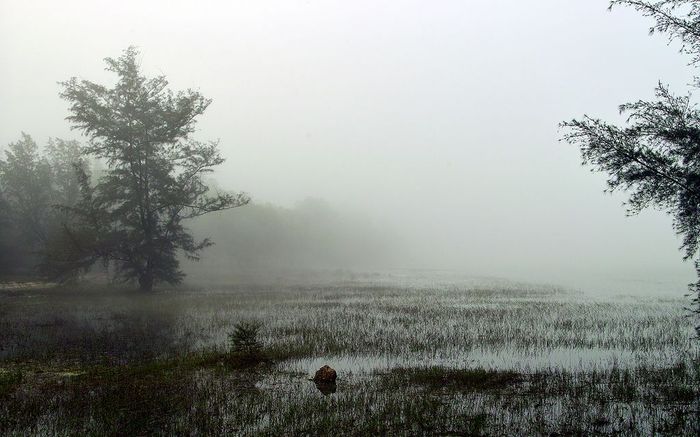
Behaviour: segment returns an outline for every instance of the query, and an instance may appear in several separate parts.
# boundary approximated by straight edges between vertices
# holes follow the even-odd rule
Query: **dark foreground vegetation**
[[[607,301],[592,300],[551,288],[536,288],[513,284],[478,285],[450,283],[409,285],[376,279],[279,286],[233,286],[223,290],[165,290],[150,295],[95,287],[6,289],[0,292],[0,435],[100,435],[189,434],[290,435],[306,434],[481,435],[544,434],[646,434],[696,435],[700,430],[700,371],[696,344],[691,341],[692,327],[675,300],[652,298],[640,301],[622,297]],[[322,362],[337,367],[339,378],[332,390],[319,390],[309,378]],[[537,361],[561,350],[574,357],[570,362]],[[488,358],[510,356],[510,362]],[[440,327],[433,322],[439,313]]]

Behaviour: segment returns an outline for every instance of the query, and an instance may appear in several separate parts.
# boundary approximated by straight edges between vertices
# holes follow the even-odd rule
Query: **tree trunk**
[[[152,272],[148,271],[140,275],[138,280],[139,282],[139,287],[141,291],[148,292],[152,291],[153,287],[154,280]]]

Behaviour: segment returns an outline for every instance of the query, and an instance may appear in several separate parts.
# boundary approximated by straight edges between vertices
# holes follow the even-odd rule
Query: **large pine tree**
[[[167,88],[168,83],[164,76],[148,78],[141,74],[137,59],[138,51],[131,46],[118,59],[106,58],[107,70],[117,74],[117,81],[113,88],[75,78],[62,83],[61,96],[71,104],[69,120],[75,129],[81,130],[90,140],[83,152],[106,163],[107,170],[93,185],[86,173],[81,176],[82,200],[70,211],[76,219],[72,227],[67,229],[61,244],[70,246],[52,254],[47,261],[48,270],[56,276],[69,274],[77,269],[85,268],[100,260],[116,267],[116,277],[125,280],[137,279],[141,290],[150,290],[157,282],[178,283],[185,276],[180,269],[177,255],[180,250],[188,257],[197,259],[200,251],[211,244],[210,240],[195,241],[182,222],[210,212],[246,205],[250,198],[242,193],[212,193],[202,178],[223,161],[216,142],[197,142],[190,137],[194,130],[197,117],[203,113],[211,102],[196,91],[190,90],[174,93]]]

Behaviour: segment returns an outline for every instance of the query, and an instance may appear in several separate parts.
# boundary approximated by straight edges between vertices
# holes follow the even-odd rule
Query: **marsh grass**
[[[420,368],[405,368],[401,367],[395,368],[385,374],[399,385],[403,383],[421,385],[435,389],[468,390],[494,390],[506,388],[514,385],[522,380],[522,375],[515,372],[488,370],[479,368],[471,369],[458,369],[433,366]]]
[[[493,374],[468,371],[460,383],[446,391],[439,388],[443,370],[424,373],[424,369],[408,369],[371,381],[358,381],[342,386],[338,393],[328,398],[289,375],[270,375],[265,372],[247,371],[232,372],[214,367],[196,369],[188,365],[175,367],[159,365],[117,370],[92,372],[77,377],[55,380],[45,379],[32,384],[32,390],[20,390],[13,395],[13,402],[4,405],[0,429],[5,434],[34,432],[59,435],[73,433],[109,435],[128,435],[185,433],[262,435],[318,434],[329,433],[359,435],[376,434],[412,435],[459,434],[473,435],[498,433],[505,428],[522,434],[538,429],[543,432],[589,433],[595,430],[602,433],[647,433],[651,431],[681,434],[695,431],[692,404],[659,405],[636,395],[633,399],[610,397],[605,385],[579,383],[570,385],[575,376],[569,374],[547,375],[546,382],[521,374],[522,384],[493,384]],[[548,391],[551,386],[559,386],[560,390]],[[46,412],[47,401],[54,413]],[[406,385],[407,373],[412,384]]]
[[[684,316],[682,300],[650,298],[592,299],[558,290],[500,283],[492,287],[439,284],[354,283],[237,286],[212,290],[165,290],[148,295],[110,289],[71,288],[0,290],[0,435],[96,435],[195,434],[277,435],[320,434],[465,435],[516,434],[699,434],[700,371],[697,346],[691,341],[692,325]],[[228,336],[239,320],[260,320],[254,341],[263,343],[266,359],[252,364],[232,359]],[[321,361],[339,370],[338,391],[326,397],[307,379]],[[550,357],[567,356],[559,362]]]
[[[13,370],[11,371],[4,371],[0,372],[0,400],[5,395],[10,393],[16,387],[22,383],[23,377],[23,373],[19,370]]]

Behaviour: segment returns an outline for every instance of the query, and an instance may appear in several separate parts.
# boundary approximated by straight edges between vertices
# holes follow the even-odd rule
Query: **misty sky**
[[[58,97],[58,82],[76,76],[104,83],[114,79],[104,69],[103,57],[117,57],[129,44],[140,47],[143,70],[150,75],[165,73],[174,89],[195,88],[214,101],[199,123],[198,139],[218,139],[227,161],[215,175],[223,186],[249,192],[256,201],[290,205],[307,197],[324,198],[338,208],[366,215],[402,240],[400,267],[452,268],[472,273],[576,284],[584,280],[638,278],[644,281],[666,281],[677,289],[693,278],[691,266],[682,262],[669,217],[653,211],[628,219],[621,204],[624,195],[603,195],[604,177],[581,168],[578,149],[559,141],[558,123],[586,113],[616,121],[618,104],[651,96],[660,79],[682,94],[694,75],[685,58],[661,36],[648,37],[649,20],[626,8],[607,12],[607,0],[320,1],[64,1],[0,0],[0,144],[5,145],[27,131],[42,145],[49,137],[80,138],[66,123],[67,104]]]

